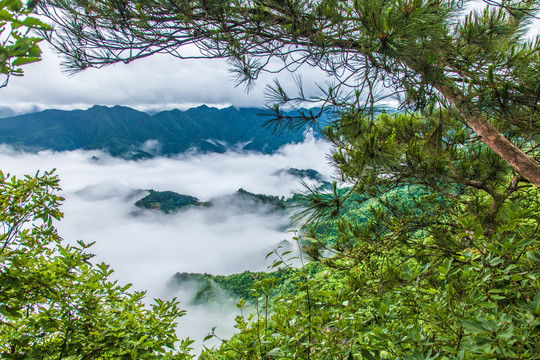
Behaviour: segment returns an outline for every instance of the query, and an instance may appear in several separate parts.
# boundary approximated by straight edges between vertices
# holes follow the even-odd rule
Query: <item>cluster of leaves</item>
[[[297,292],[266,297],[273,285],[260,283],[260,305],[237,318],[238,333],[218,349],[205,351],[200,358],[296,359],[539,359],[540,354],[540,195],[536,188],[524,182],[502,160],[487,149],[474,134],[444,111],[436,116],[417,114],[383,114],[376,118],[354,114],[344,114],[339,122],[327,129],[327,135],[338,147],[333,158],[344,180],[355,186],[305,197],[314,216],[304,236],[305,250],[324,270],[309,275],[304,268],[295,269]],[[325,237],[325,228],[331,225],[333,232],[330,238]]]
[[[123,358],[142,359],[189,359],[190,339],[179,342],[175,332],[177,318],[185,313],[179,309],[177,300],[167,301],[155,300],[154,304],[147,307],[143,301],[144,292],[128,292],[129,286],[122,286],[107,279],[113,271],[103,263],[94,265],[90,261],[93,256],[87,252],[90,245],[79,242],[76,246],[63,244],[52,222],[63,217],[58,207],[62,199],[55,194],[59,190],[57,177],[49,173],[18,179],[0,172],[0,356],[4,359],[26,359],[30,358],[49,359]]]
[[[0,87],[6,86],[10,75],[21,76],[23,72],[20,66],[40,60],[41,52],[37,44],[42,38],[28,35],[31,30],[37,30],[46,31],[51,30],[49,26],[38,19],[31,16],[37,1],[32,1],[24,2],[20,0],[2,0],[0,3],[0,79],[3,78]]]

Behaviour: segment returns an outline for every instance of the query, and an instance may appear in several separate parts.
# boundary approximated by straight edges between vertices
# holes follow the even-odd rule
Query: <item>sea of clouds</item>
[[[287,214],[272,212],[234,201],[228,196],[241,188],[253,193],[290,197],[293,192],[303,189],[298,179],[279,170],[288,168],[315,169],[327,179],[331,178],[332,170],[326,159],[331,147],[323,141],[308,136],[302,144],[287,145],[271,156],[250,152],[229,151],[222,154],[185,154],[170,158],[160,157],[136,161],[110,157],[101,151],[41,152],[36,154],[16,151],[6,146],[0,146],[1,171],[17,176],[55,169],[61,181],[64,218],[56,224],[62,237],[70,243],[80,239],[87,243],[95,242],[90,251],[96,255],[95,261],[108,263],[114,270],[113,279],[134,284],[132,289],[148,291],[148,299],[179,297],[189,314],[179,322],[179,336],[201,339],[217,324],[225,337],[232,333],[233,320],[236,313],[232,302],[209,306],[193,306],[189,304],[190,291],[172,291],[166,284],[176,272],[192,272],[218,274],[240,273],[246,270],[263,271],[272,263],[271,259],[265,260],[265,255],[285,240],[290,242],[293,234],[285,230],[290,222]],[[147,189],[162,191],[168,190],[197,197],[202,201],[218,198],[210,208],[194,207],[172,214],[168,214],[135,208],[134,203],[147,194]],[[200,341],[195,348],[200,349]]]

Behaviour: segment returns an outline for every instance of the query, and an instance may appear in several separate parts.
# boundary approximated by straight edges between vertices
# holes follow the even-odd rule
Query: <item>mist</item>
[[[246,271],[265,271],[273,260],[265,260],[265,255],[284,242],[291,241],[293,234],[286,231],[291,221],[286,213],[272,212],[255,204],[235,201],[231,195],[241,188],[253,193],[289,197],[294,192],[302,189],[298,178],[278,171],[285,168],[315,169],[327,179],[331,179],[332,171],[325,158],[331,149],[327,143],[309,136],[302,144],[287,145],[272,155],[238,151],[231,151],[221,154],[185,154],[170,158],[162,157],[136,161],[110,157],[101,151],[42,152],[34,154],[15,151],[6,146],[0,147],[1,171],[19,176],[56,169],[62,189],[64,218],[55,225],[66,242],[83,241],[87,243],[96,242],[89,250],[96,255],[94,261],[107,263],[114,269],[113,280],[133,284],[132,290],[147,291],[148,299],[178,297],[182,302],[181,308],[188,310],[188,315],[179,321],[179,336],[201,340],[213,326],[218,326],[217,332],[226,337],[231,335],[234,316],[234,301],[225,301],[221,304],[202,307],[189,305],[190,291],[172,290],[166,284],[176,272],[224,275]],[[170,214],[136,208],[134,203],[146,195],[148,189],[175,192],[196,197],[201,201],[213,200],[212,207],[192,207]],[[195,348],[202,348],[199,341]]]

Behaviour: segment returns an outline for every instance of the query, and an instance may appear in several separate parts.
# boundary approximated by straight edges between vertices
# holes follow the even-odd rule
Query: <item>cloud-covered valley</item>
[[[315,169],[329,180],[332,171],[325,159],[330,147],[322,141],[309,137],[304,143],[286,146],[273,155],[232,151],[221,154],[187,154],[171,158],[156,158],[136,161],[113,158],[101,152],[76,151],[55,153],[47,151],[36,154],[16,152],[7,147],[0,148],[1,171],[19,176],[55,169],[61,180],[62,194],[65,198],[61,209],[65,215],[57,225],[61,236],[68,242],[82,240],[87,243],[96,242],[90,250],[96,255],[95,261],[108,263],[115,271],[113,278],[125,283],[132,283],[135,290],[147,290],[149,297],[168,297],[175,295],[186,301],[186,294],[171,294],[166,282],[177,272],[195,272],[217,274],[228,274],[252,270],[266,270],[271,260],[265,261],[265,255],[284,240],[290,240],[293,235],[283,230],[289,225],[289,215],[279,212],[271,212],[240,202],[229,196],[241,188],[254,193],[289,197],[293,191],[302,189],[298,178],[279,171],[286,168]],[[133,203],[147,194],[146,189],[167,190],[196,197],[203,201],[215,199],[212,207],[193,207],[171,214],[136,208]],[[202,321],[212,310],[208,308],[188,307],[188,317],[180,322],[190,324],[180,334],[192,336],[196,329],[200,334],[194,337],[204,336],[214,323]],[[231,314],[216,308],[208,320],[231,318]]]

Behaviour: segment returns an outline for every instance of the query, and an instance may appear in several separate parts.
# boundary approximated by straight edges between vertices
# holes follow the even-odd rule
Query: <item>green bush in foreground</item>
[[[149,307],[143,303],[144,292],[128,292],[129,285],[122,286],[107,279],[112,272],[104,263],[94,265],[90,261],[93,255],[86,252],[90,246],[79,241],[77,246],[63,244],[53,224],[53,220],[59,220],[63,214],[57,209],[62,199],[55,194],[59,189],[57,177],[49,173],[19,179],[0,173],[0,358],[5,359],[184,359],[192,358],[188,353],[191,341],[186,340],[179,342],[175,333],[176,320],[185,313],[179,309],[177,300],[167,301],[157,300]]]

